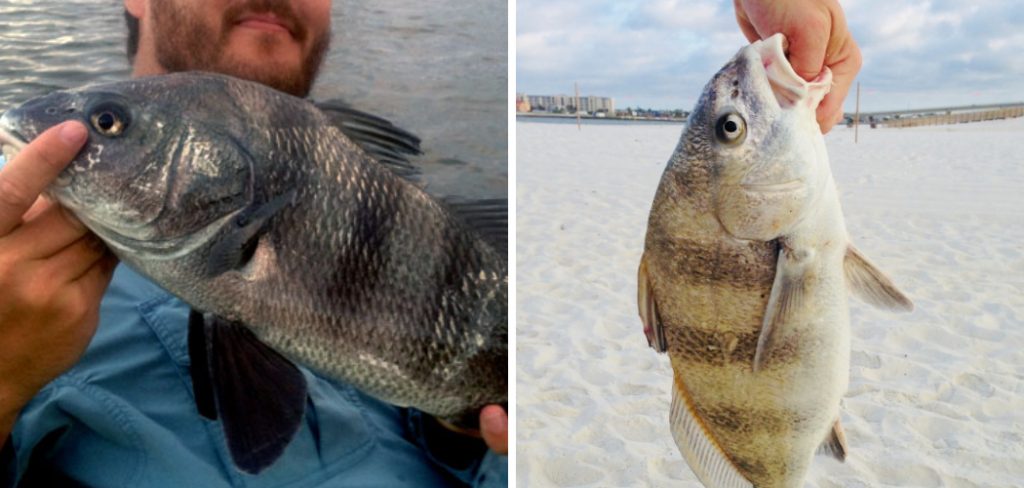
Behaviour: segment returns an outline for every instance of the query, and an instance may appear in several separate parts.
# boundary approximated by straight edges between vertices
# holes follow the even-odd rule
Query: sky
[[[517,0],[516,92],[540,95],[572,94],[574,81],[579,83],[581,94],[613,97],[617,108],[691,109],[709,78],[747,42],[736,24],[732,0]],[[1024,0],[849,0],[841,2],[849,27],[863,54],[863,66],[855,82],[860,81],[862,112],[1006,102],[1024,102]],[[853,112],[855,84],[843,108]]]

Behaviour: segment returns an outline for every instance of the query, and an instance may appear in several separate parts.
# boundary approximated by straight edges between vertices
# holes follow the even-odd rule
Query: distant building
[[[589,113],[604,112],[615,114],[614,99],[609,97],[602,97],[590,95],[584,96],[581,95],[579,99],[579,107],[576,107],[576,101],[575,96],[562,94],[558,95],[535,95],[519,94],[517,98],[524,98],[533,111],[547,111],[551,112],[568,110],[572,108]]]
[[[517,94],[516,101],[516,112],[531,112],[532,110],[531,105],[524,94]]]

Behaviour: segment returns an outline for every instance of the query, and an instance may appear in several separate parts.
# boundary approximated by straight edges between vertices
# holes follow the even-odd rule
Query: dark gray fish
[[[90,141],[46,193],[74,213],[124,261],[188,303],[196,310],[190,318],[189,345],[200,413],[223,420],[230,450],[238,467],[254,474],[278,458],[300,424],[306,399],[305,382],[292,360],[399,406],[412,406],[458,426],[473,428],[483,405],[507,403],[507,207],[498,201],[442,203],[400,176],[415,172],[403,156],[418,149],[418,139],[380,119],[336,103],[323,108],[254,83],[214,74],[182,73],[62,91],[29,101],[0,118],[0,142],[17,149],[52,125],[76,119],[90,127]]]

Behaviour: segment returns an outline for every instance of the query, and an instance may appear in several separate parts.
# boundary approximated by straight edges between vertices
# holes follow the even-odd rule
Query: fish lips
[[[813,80],[807,81],[798,75],[786,56],[786,50],[787,41],[784,35],[780,33],[763,40],[758,41],[748,46],[748,55],[756,59],[763,68],[766,77],[771,90],[780,107],[784,109],[798,107],[807,108],[814,110],[829,91],[832,84],[832,74],[830,69],[826,66]],[[752,69],[756,69],[757,64],[751,62]]]
[[[11,160],[26,146],[28,142],[27,138],[20,133],[17,128],[17,124],[13,122],[14,117],[9,113],[5,113],[0,119],[0,146],[2,146],[3,154],[7,161]]]
[[[0,151],[2,151],[4,163],[9,163],[28,145],[30,138],[21,133],[17,115],[11,112],[7,112],[0,119]],[[59,187],[65,187],[71,184],[72,176],[72,172],[65,168],[51,183],[52,186]],[[0,168],[4,165],[0,163]]]

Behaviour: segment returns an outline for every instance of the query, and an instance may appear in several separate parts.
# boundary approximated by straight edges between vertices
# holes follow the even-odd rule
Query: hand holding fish
[[[56,204],[38,196],[72,159],[86,141],[86,132],[80,123],[69,123],[52,128],[24,147],[16,157],[0,171],[0,291],[0,379],[0,434],[5,436],[13,424],[21,407],[31,399],[42,386],[73,365],[84,351],[97,326],[100,299],[111,277],[116,261],[83,225]]]
[[[842,104],[862,63],[860,51],[847,27],[842,8],[836,0],[787,0],[783,1],[743,0],[734,0],[737,20],[742,31],[751,42],[767,38],[776,33],[783,33],[789,42],[787,53],[791,65],[798,75],[810,82],[826,67],[832,71],[833,86],[817,108],[816,117],[822,133],[826,133],[843,118]]]

